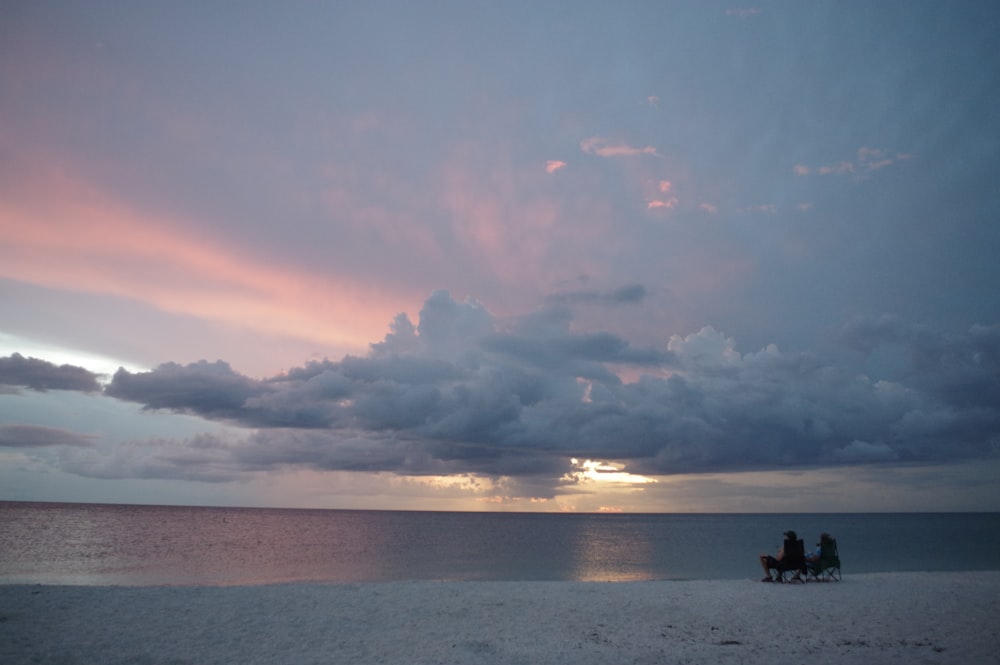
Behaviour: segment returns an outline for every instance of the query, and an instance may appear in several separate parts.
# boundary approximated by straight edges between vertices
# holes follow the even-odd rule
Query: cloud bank
[[[208,434],[181,441],[137,441],[104,458],[69,436],[68,470],[97,477],[168,477],[216,481],[233,480],[254,472],[293,468],[423,475],[467,474],[520,479],[539,494],[565,483],[573,459],[618,461],[629,474],[657,475],[901,462],[918,464],[995,457],[1000,447],[1000,326],[976,326],[963,334],[945,334],[891,317],[854,320],[839,332],[843,347],[867,356],[891,346],[906,360],[897,380],[876,379],[847,370],[812,353],[784,352],[772,344],[756,352],[738,352],[735,340],[709,326],[689,335],[670,335],[659,348],[634,346],[612,333],[581,334],[573,330],[573,307],[633,307],[647,296],[642,285],[630,285],[609,293],[571,293],[552,297],[540,311],[502,321],[476,300],[458,301],[442,290],[427,298],[415,325],[405,313],[396,317],[383,341],[371,345],[368,355],[311,362],[267,379],[249,379],[222,362],[166,363],[149,372],[117,371],[103,395],[158,410],[190,414],[244,428],[245,436]],[[81,368],[60,368],[16,355],[0,360],[5,384],[91,391],[93,376]],[[44,431],[4,428],[3,445],[47,445]],[[78,377],[75,382],[41,378],[55,376]]]

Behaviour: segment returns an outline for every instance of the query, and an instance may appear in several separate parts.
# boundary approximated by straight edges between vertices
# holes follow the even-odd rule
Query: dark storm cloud
[[[21,448],[34,448],[50,446],[69,446],[84,447],[91,446],[94,441],[94,437],[62,429],[28,424],[12,424],[10,425],[0,425],[0,447]]]
[[[224,362],[218,361],[214,363],[201,361],[184,366],[174,363],[162,364],[153,371],[133,373],[121,368],[113,375],[111,383],[104,389],[107,395],[121,399],[140,403],[151,409],[166,409],[197,414],[209,418],[239,418],[243,413],[243,406],[247,399],[259,394],[264,390],[260,383],[236,373]]]
[[[653,349],[632,349],[628,342],[608,332],[582,335],[564,334],[553,337],[536,337],[504,334],[492,335],[482,340],[483,348],[505,358],[510,362],[540,370],[552,370],[582,378],[613,382],[619,379],[608,368],[606,364],[622,364],[652,367],[664,366],[670,362],[671,354]]]
[[[858,319],[845,326],[841,332],[841,339],[852,348],[869,355],[881,348],[891,348],[900,352],[906,361],[903,371],[906,382],[932,394],[943,402],[956,408],[982,407],[992,411],[1000,402],[1000,325],[977,325],[962,334],[945,334],[921,325],[909,324],[893,316],[885,316],[875,319]]]
[[[0,385],[27,387],[36,391],[59,390],[67,390],[87,392],[95,392],[101,390],[97,379],[99,375],[80,367],[66,364],[56,365],[47,361],[15,353],[8,357],[0,358]]]
[[[880,344],[907,344],[911,363],[900,380],[878,380],[847,370],[810,353],[786,353],[772,345],[756,352],[738,353],[733,339],[709,327],[686,337],[672,336],[663,349],[636,350],[615,334],[572,334],[566,312],[530,316],[503,329],[477,301],[455,302],[446,292],[437,292],[429,300],[416,327],[403,315],[393,322],[390,333],[365,356],[315,362],[261,382],[241,376],[223,363],[167,364],[147,373],[118,372],[106,390],[110,396],[258,428],[244,440],[157,455],[158,472],[173,463],[178,473],[198,467],[252,470],[296,466],[328,470],[383,471],[416,474],[472,473],[547,477],[556,484],[570,457],[621,460],[635,473],[675,473],[887,462],[933,462],[995,455],[1000,438],[1000,402],[997,398],[1000,328],[978,326],[961,335],[945,335],[894,320],[856,321],[842,331],[845,344],[869,352]],[[643,376],[636,381],[623,382],[611,367],[631,367]]]

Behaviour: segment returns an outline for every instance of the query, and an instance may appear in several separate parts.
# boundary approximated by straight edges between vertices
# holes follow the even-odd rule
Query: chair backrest
[[[840,567],[839,554],[836,539],[831,538],[820,543],[821,552],[820,553],[820,563],[825,566],[829,566],[834,565]]]
[[[804,544],[802,539],[793,540],[787,538],[784,542],[784,558],[783,562],[788,568],[801,566],[804,562]]]

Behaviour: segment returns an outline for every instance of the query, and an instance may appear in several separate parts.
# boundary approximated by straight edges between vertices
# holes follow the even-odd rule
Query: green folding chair
[[[816,561],[805,561],[805,567],[810,580],[827,582],[841,580],[841,566],[836,538],[831,538],[820,542],[820,558]]]

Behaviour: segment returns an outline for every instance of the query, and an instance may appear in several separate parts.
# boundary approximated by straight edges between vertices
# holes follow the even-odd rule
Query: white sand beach
[[[10,665],[26,663],[120,664],[312,663],[537,663],[581,665],[619,663],[749,663],[822,665],[826,663],[1000,663],[1000,571],[984,572],[845,575],[842,583],[766,584],[750,580],[611,583],[539,582],[424,582],[368,584],[300,584],[248,587],[170,587],[0,586],[0,662]]]

